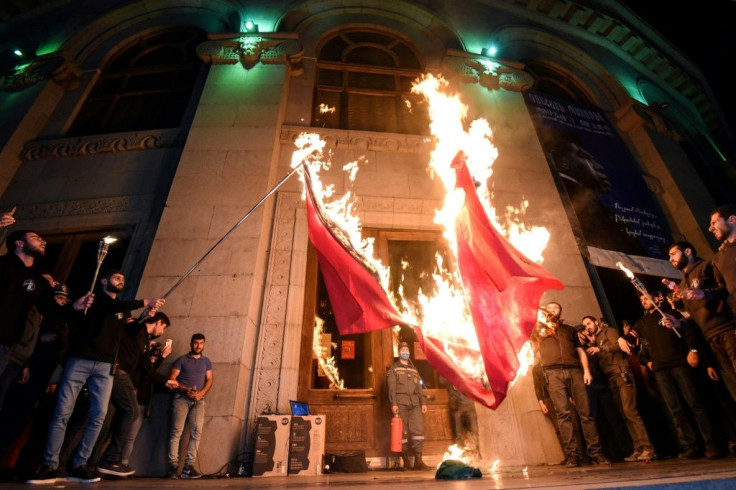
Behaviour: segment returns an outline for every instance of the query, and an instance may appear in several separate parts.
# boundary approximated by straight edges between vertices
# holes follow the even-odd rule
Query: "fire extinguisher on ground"
[[[392,452],[396,452],[398,453],[402,452],[402,447],[403,425],[402,420],[398,413],[395,413],[393,418],[391,420],[391,443],[390,448]]]

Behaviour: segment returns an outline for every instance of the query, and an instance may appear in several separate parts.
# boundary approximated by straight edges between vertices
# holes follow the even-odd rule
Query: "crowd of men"
[[[189,353],[175,360],[167,377],[155,370],[171,351],[171,341],[161,345],[157,340],[171,323],[167,315],[159,310],[165,302],[160,298],[140,299],[125,301],[120,298],[125,286],[125,275],[119,270],[107,270],[94,289],[71,302],[69,287],[38,271],[38,261],[45,256],[46,241],[33,230],[18,229],[9,231],[6,241],[7,254],[0,256],[0,469],[5,479],[16,478],[31,484],[51,484],[64,480],[87,483],[98,482],[101,474],[119,478],[134,475],[130,459],[144,416],[149,409],[154,385],[173,391],[167,478],[198,478],[202,476],[194,466],[204,421],[205,396],[213,384],[212,363],[203,353],[206,337],[200,333],[192,335]],[[188,451],[180,474],[179,444],[186,422],[190,429]],[[16,221],[12,212],[0,215],[0,228],[12,228]],[[142,312],[137,320],[131,313],[140,308]]]
[[[668,248],[669,262],[683,275],[679,284],[665,280],[671,290],[666,298],[663,294],[640,294],[643,315],[631,326],[622,324],[622,332],[592,315],[584,316],[575,327],[562,321],[560,303],[551,302],[543,308],[546,319],[538,324],[532,337],[537,351],[534,372],[535,390],[542,411],[550,417],[565,457],[562,463],[571,466],[585,464],[609,464],[611,460],[650,461],[660,456],[675,456],[684,460],[704,457],[710,459],[722,458],[728,451],[736,452],[736,206],[722,206],[711,212],[709,230],[721,244],[711,261],[700,258],[694,246],[686,241],[675,242]],[[615,405],[616,411],[608,412]]]
[[[189,353],[175,360],[167,377],[155,370],[171,351],[171,345],[156,342],[171,322],[161,310],[163,298],[121,301],[126,276],[118,269],[105,272],[95,290],[70,301],[68,288],[34,266],[45,254],[46,242],[33,230],[13,230],[6,237],[7,252],[0,260],[0,466],[29,472],[28,484],[49,484],[58,481],[97,482],[100,474],[123,478],[135,474],[129,459],[155,384],[173,391],[167,477],[201,478],[194,466],[204,421],[205,396],[214,383],[211,361],[202,354],[206,337],[199,333],[192,335]],[[640,295],[643,314],[632,326],[622,324],[622,332],[595,316],[585,315],[575,327],[562,321],[562,305],[553,301],[543,308],[547,319],[539,323],[532,337],[536,349],[535,390],[542,411],[550,417],[565,457],[563,465],[610,464],[610,460],[647,461],[670,455],[683,459],[723,457],[727,451],[736,451],[736,207],[724,206],[712,211],[709,230],[722,244],[711,260],[700,259],[694,246],[682,240],[669,246],[669,262],[683,274],[679,285],[671,284],[669,297]],[[408,344],[402,343],[388,379],[391,410],[404,420],[403,468],[428,469],[422,458],[424,437],[422,415],[427,409],[418,374],[410,362]],[[179,444],[187,422],[191,436],[180,474]],[[473,414],[458,411],[458,420],[467,414],[477,450],[477,423]],[[0,215],[0,229],[14,226],[13,212]],[[144,309],[137,321],[130,312]]]

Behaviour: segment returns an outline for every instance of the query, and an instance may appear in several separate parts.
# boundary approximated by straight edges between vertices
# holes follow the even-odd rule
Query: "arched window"
[[[139,39],[116,55],[103,71],[68,132],[68,136],[179,127],[202,64],[196,53],[196,46],[204,40],[204,33],[194,28],[172,30],[154,33]]]
[[[595,105],[585,93],[570,79],[546,65],[538,62],[530,61],[525,63],[525,68],[535,79],[534,90],[564,99],[580,102],[593,106]]]
[[[421,97],[411,94],[411,84],[422,72],[422,66],[416,53],[406,42],[387,34],[363,30],[341,31],[324,42],[319,50],[312,124],[317,127],[416,134],[426,134],[428,130],[428,115]]]

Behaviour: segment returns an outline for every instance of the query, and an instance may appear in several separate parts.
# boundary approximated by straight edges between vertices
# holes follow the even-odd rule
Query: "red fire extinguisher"
[[[392,452],[402,452],[402,445],[403,427],[402,420],[398,413],[395,413],[391,421],[391,441],[390,448]]]

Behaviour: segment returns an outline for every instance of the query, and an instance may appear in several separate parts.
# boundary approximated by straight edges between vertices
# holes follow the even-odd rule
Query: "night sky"
[[[645,0],[624,0],[624,4],[701,68],[727,119],[733,133],[736,126],[736,97],[731,76],[736,48],[736,0],[708,0],[699,4]]]

